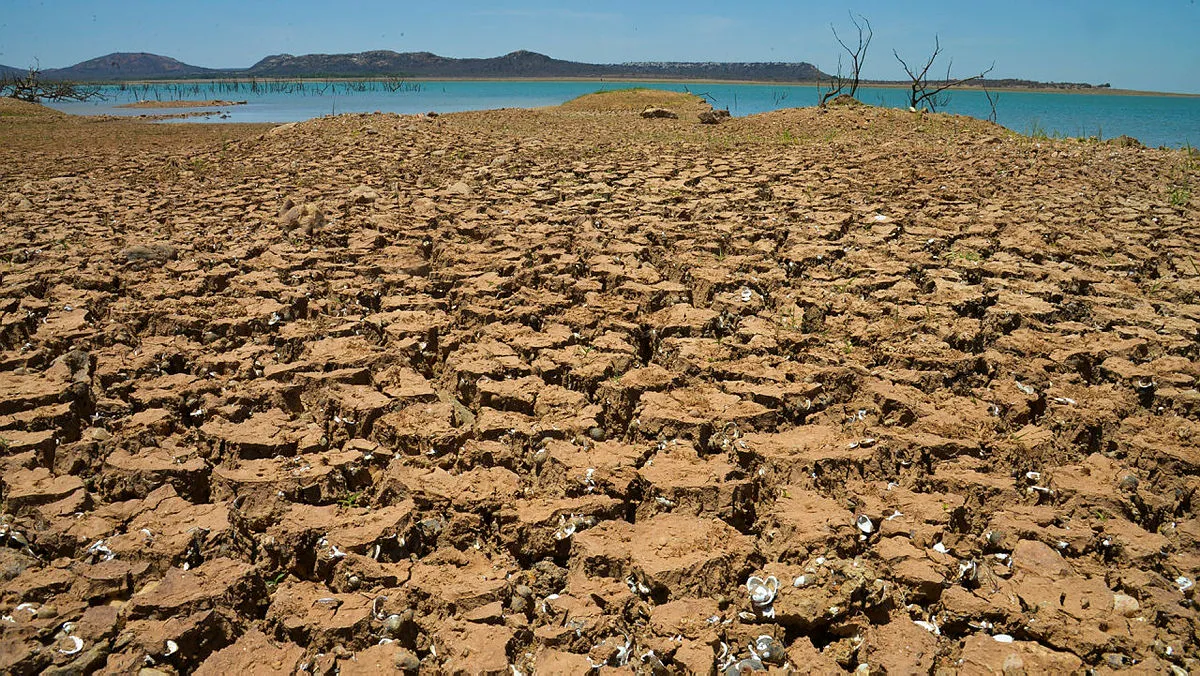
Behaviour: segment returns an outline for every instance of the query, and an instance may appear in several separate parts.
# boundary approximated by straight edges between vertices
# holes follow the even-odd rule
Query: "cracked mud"
[[[271,127],[170,125],[72,118],[7,102],[0,111],[0,542],[0,673],[484,673],[726,673],[763,669],[824,673],[1185,673],[1199,666],[1194,581],[1200,573],[1200,523],[1193,497],[1200,480],[1200,251],[1200,207],[1167,199],[1172,180],[1196,166],[1184,152],[1025,138],[972,119],[852,106],[784,111],[702,126],[694,99],[613,94],[551,108],[428,116],[353,115]],[[679,112],[679,119],[642,119],[649,102]]]

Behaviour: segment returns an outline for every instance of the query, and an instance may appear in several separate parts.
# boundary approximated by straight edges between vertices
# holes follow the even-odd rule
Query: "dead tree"
[[[948,90],[976,80],[982,79],[994,69],[994,63],[987,69],[970,77],[955,79],[951,77],[952,58],[947,66],[945,80],[930,82],[928,73],[941,53],[940,42],[935,34],[935,48],[923,67],[918,70],[911,68],[894,49],[893,55],[901,64],[911,81],[910,94],[910,110],[915,111],[925,109],[934,112],[948,104],[948,95],[943,93]]]
[[[824,105],[829,100],[839,95],[849,86],[849,96],[854,97],[860,84],[861,72],[873,34],[873,30],[868,19],[861,15],[855,16],[851,11],[850,19],[857,32],[857,43],[853,49],[841,38],[833,24],[830,25],[835,38],[844,51],[849,55],[851,63],[851,72],[848,77],[843,75],[842,66],[842,58],[839,53],[837,73],[832,78],[829,89],[821,95],[820,105]]]
[[[990,112],[987,120],[993,123],[997,123],[997,104],[1000,97],[999,93],[993,93],[984,86],[984,93],[990,106]]]
[[[54,101],[86,101],[102,97],[98,87],[81,85],[72,82],[47,80],[42,78],[40,70],[37,66],[30,66],[27,75],[14,75],[0,79],[0,96],[35,103],[45,100]]]
[[[822,92],[820,79],[818,83],[819,107],[824,108],[828,101],[842,93],[846,84],[846,79],[843,74],[842,65],[842,58],[839,54],[836,73],[831,76],[828,88]]]

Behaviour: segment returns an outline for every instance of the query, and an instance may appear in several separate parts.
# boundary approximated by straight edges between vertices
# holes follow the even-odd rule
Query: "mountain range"
[[[592,64],[555,59],[539,53],[523,50],[492,58],[450,58],[427,52],[399,53],[387,49],[347,54],[271,55],[244,69],[215,69],[189,65],[172,58],[148,53],[114,53],[62,68],[41,70],[39,75],[44,79],[83,82],[111,82],[143,80],[221,78],[342,78],[390,77],[409,78],[585,78],[813,82],[830,79],[814,65],[803,62],[632,62],[617,64]],[[989,80],[977,82],[983,86],[1088,89],[1094,85],[1083,83],[1046,83],[1017,79]],[[27,73],[27,69],[0,65],[0,78]],[[890,84],[886,81],[864,80],[862,84]]]
[[[589,64],[556,59],[530,51],[518,51],[494,58],[449,58],[426,52],[401,53],[380,50],[349,54],[271,55],[245,69],[213,69],[190,65],[169,57],[145,53],[114,53],[62,68],[40,70],[40,76],[46,79],[85,82],[106,82],[159,79],[229,78],[384,77],[435,78],[522,78],[623,77],[789,81],[812,81],[825,76],[816,67],[806,63],[647,62],[619,64]],[[0,66],[0,76],[25,73],[28,69]]]

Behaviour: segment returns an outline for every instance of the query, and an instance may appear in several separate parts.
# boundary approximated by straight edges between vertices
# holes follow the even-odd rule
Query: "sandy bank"
[[[248,101],[202,100],[147,101],[123,104],[115,107],[119,108],[142,109],[199,108],[224,107],[246,105]]]

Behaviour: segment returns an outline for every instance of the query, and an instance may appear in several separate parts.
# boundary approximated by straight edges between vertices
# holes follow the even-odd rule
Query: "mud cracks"
[[[460,673],[578,673],[603,666],[658,673],[787,667],[823,673],[1192,670],[1197,649],[1194,581],[1200,573],[1200,525],[1193,502],[1199,457],[1197,209],[1169,206],[1162,186],[1180,154],[1071,142],[1034,142],[970,120],[860,109],[778,113],[712,127],[601,110],[502,111],[425,119],[378,115],[316,120],[221,144],[181,140],[150,152],[60,144],[5,160],[0,369],[1,501],[0,672],[227,673],[249,668],[348,674],[397,670]],[[116,124],[55,120],[65,138],[89,138]]]

